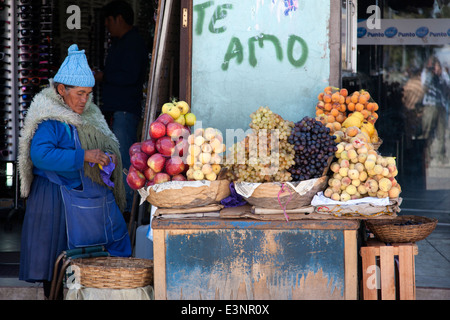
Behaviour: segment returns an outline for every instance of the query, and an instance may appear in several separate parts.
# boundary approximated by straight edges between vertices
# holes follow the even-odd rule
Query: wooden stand
[[[362,258],[362,292],[364,300],[393,300],[397,299],[404,300],[415,300],[416,296],[415,283],[415,274],[414,255],[418,255],[418,249],[416,243],[394,243],[389,246],[381,242],[372,240],[368,242],[366,247],[362,247],[360,251]]]
[[[263,221],[240,219],[172,219],[154,219],[152,224],[154,244],[154,275],[155,299],[204,299],[208,300],[219,299],[244,299],[248,300],[271,299],[295,300],[300,299],[358,299],[357,237],[360,224],[358,220],[314,220],[280,221]]]

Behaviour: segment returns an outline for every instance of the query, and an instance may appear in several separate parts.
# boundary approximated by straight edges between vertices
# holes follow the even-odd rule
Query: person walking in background
[[[102,84],[102,110],[119,142],[124,168],[128,169],[131,163],[128,151],[130,146],[138,140],[137,130],[142,117],[143,85],[146,79],[149,62],[148,52],[146,48],[145,42],[134,25],[134,13],[132,8],[127,2],[119,0],[110,2],[103,7],[106,28],[110,34],[112,41],[107,53],[104,70],[95,72],[95,79]],[[130,212],[133,199],[133,190],[125,183],[127,198],[127,205],[125,211]]]
[[[407,148],[410,148],[412,144],[412,140],[421,135],[422,126],[421,124],[422,118],[422,103],[424,95],[424,88],[421,81],[421,68],[412,68],[409,74],[409,78],[402,89],[402,102],[404,107],[405,121],[405,140]]]
[[[60,253],[68,249],[98,245],[103,245],[111,255],[128,257],[132,254],[131,244],[126,224],[121,212],[125,205],[125,192],[122,177],[122,163],[117,139],[109,128],[99,108],[93,103],[91,94],[95,81],[83,50],[79,50],[75,44],[69,47],[67,56],[54,78],[50,80],[50,86],[44,89],[35,96],[28,110],[19,141],[18,165],[21,196],[27,200],[21,240],[19,279],[29,282],[43,282],[45,297],[49,297],[55,261]]]
[[[431,147],[433,140],[433,134],[435,135],[437,150],[436,158],[439,163],[444,164],[448,164],[448,159],[446,155],[445,142],[445,136],[447,123],[448,113],[447,107],[448,103],[450,88],[450,79],[448,74],[442,68],[440,61],[434,55],[428,59],[425,67],[422,72],[421,77],[421,81],[425,91],[423,101],[424,111],[423,109],[422,126],[423,138],[427,140],[427,157],[431,158]]]

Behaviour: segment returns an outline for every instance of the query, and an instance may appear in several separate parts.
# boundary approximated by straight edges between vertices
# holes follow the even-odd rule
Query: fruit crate
[[[418,254],[418,249],[416,244],[412,243],[394,243],[390,245],[374,240],[369,240],[366,247],[361,247],[360,252],[362,259],[362,277],[361,292],[363,300],[416,300],[415,274],[415,267],[414,256]]]

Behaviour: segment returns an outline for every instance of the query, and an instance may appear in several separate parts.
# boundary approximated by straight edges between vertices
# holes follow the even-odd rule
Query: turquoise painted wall
[[[249,115],[261,106],[267,106],[287,120],[297,121],[306,116],[313,116],[318,93],[329,83],[330,73],[330,57],[328,28],[330,15],[330,0],[309,1],[303,0],[292,1],[274,0],[210,0],[193,0],[192,92],[191,101],[192,109],[202,123],[202,127],[210,126],[220,129],[225,138],[227,129],[239,129],[247,130],[250,120]]]

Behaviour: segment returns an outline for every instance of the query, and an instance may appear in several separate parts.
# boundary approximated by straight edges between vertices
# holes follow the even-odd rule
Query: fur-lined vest
[[[126,205],[124,182],[122,170],[122,162],[119,149],[119,142],[108,126],[103,115],[98,107],[92,102],[92,98],[89,99],[82,114],[80,115],[72,111],[53,87],[53,81],[50,81],[50,86],[44,89],[35,96],[28,110],[19,140],[18,161],[18,166],[20,181],[20,188],[21,196],[25,198],[28,197],[33,179],[33,164],[30,157],[30,149],[31,141],[40,123],[47,120],[54,120],[73,125],[77,128],[82,148],[86,150],[95,149],[99,149],[116,155],[117,161],[116,167],[112,175],[111,179],[115,184],[113,191],[117,204],[122,211]],[[85,174],[95,182],[100,184],[106,186],[101,178],[98,166],[91,167],[86,161],[84,165]]]

